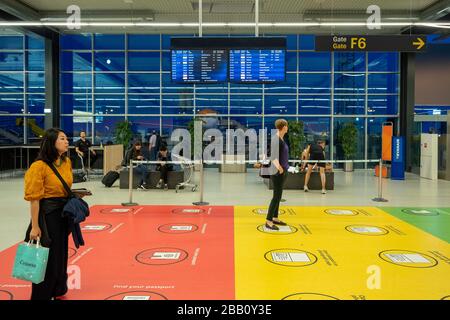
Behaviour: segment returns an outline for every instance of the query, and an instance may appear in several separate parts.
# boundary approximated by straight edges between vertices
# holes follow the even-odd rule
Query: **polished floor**
[[[337,172],[335,174],[335,190],[329,191],[325,196],[316,191],[305,193],[300,190],[285,190],[283,197],[286,201],[284,205],[297,206],[378,206],[403,207],[450,207],[450,181],[439,180],[435,181],[423,179],[414,174],[407,174],[405,181],[395,181],[383,178],[383,197],[389,201],[384,203],[371,201],[378,193],[378,180],[373,175],[373,171],[356,171],[352,173]],[[205,169],[204,200],[215,206],[234,206],[245,205],[262,206],[267,205],[270,201],[272,193],[262,181],[255,170],[251,169],[245,174],[225,173],[219,173],[217,169]],[[3,199],[0,203],[0,250],[7,248],[21,240],[29,220],[29,203],[23,200],[23,178],[0,178],[0,193]],[[176,193],[172,190],[151,190],[145,191],[133,190],[133,201],[141,205],[190,205],[194,202],[200,200],[200,193],[186,190]],[[74,185],[87,188],[93,191],[93,196],[86,199],[90,205],[104,205],[119,204],[129,201],[129,190],[119,189],[118,182],[111,188],[105,188],[101,183],[99,178],[95,178],[88,182]]]
[[[389,201],[385,203],[373,202],[378,186],[372,171],[335,172],[335,189],[322,196],[318,190],[307,193],[297,190],[285,190],[279,217],[289,224],[275,233],[263,227],[265,211],[272,195],[253,169],[245,174],[228,174],[206,169],[204,200],[209,202],[210,206],[194,207],[191,203],[200,199],[199,192],[164,190],[133,191],[133,200],[140,205],[129,210],[119,205],[129,199],[128,190],[118,189],[118,183],[110,189],[103,187],[98,178],[76,186],[90,188],[94,195],[87,199],[92,208],[92,215],[83,227],[87,245],[77,250],[71,248],[69,275],[73,287],[66,299],[348,299],[444,299],[450,295],[450,260],[450,182],[425,180],[409,173],[404,181],[383,180],[383,196]],[[29,221],[29,205],[23,198],[23,178],[2,178],[0,188],[3,200],[0,205],[0,299],[28,299],[30,284],[10,278],[10,273],[17,243],[21,241]],[[105,268],[111,268],[109,276],[101,276]]]

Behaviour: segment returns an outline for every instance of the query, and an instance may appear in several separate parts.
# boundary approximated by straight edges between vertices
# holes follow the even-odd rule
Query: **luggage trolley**
[[[88,171],[85,167],[83,159],[83,157],[77,153],[77,156],[80,158],[81,166],[80,172],[74,174],[74,183],[81,182],[86,182],[88,179]]]
[[[193,178],[194,168],[194,163],[192,163],[189,159],[178,155],[172,154],[174,161],[178,161],[181,162],[181,168],[182,168],[184,172],[185,180],[182,182],[177,184],[175,188],[176,193],[178,193],[178,190],[187,188],[191,188],[191,191],[194,192],[197,190],[198,186],[195,184],[191,183],[191,179]]]

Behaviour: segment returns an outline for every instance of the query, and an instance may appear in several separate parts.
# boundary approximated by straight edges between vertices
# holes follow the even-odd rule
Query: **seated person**
[[[122,166],[127,166],[129,165],[131,160],[141,161],[146,160],[142,154],[142,144],[140,141],[136,141],[133,145],[133,147],[128,150],[122,163]],[[147,183],[148,169],[146,165],[144,164],[140,164],[135,167],[133,167],[133,170],[135,170],[141,175],[141,179],[139,183],[139,188],[144,190],[149,189],[149,187]]]
[[[92,145],[90,141],[86,138],[86,132],[84,131],[80,131],[80,139],[76,142],[75,143],[75,150],[80,157],[81,157],[81,161],[83,161],[84,166],[86,166],[90,168],[88,169],[92,168],[97,159],[97,155],[95,151],[92,149]],[[88,163],[88,159],[90,159],[90,163]]]
[[[167,185],[168,177],[168,172],[172,170],[173,170],[173,168],[172,164],[163,163],[157,165],[157,171],[160,171],[160,179],[157,185],[157,188],[162,188],[163,183],[164,185],[164,190],[168,190],[168,183]],[[171,156],[166,146],[164,144],[160,149],[157,155],[157,161],[161,161],[165,162],[171,160]]]

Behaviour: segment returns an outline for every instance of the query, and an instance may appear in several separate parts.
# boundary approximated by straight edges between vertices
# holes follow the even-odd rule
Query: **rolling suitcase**
[[[110,171],[103,177],[102,182],[105,186],[106,187],[111,187],[114,183],[119,177],[120,176],[118,172],[114,171]]]

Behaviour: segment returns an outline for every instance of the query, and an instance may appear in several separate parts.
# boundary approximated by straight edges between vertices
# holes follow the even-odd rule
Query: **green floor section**
[[[405,208],[391,207],[379,207],[384,211],[429,233],[437,237],[450,243],[450,208],[428,208],[418,207],[414,208],[410,207]]]

